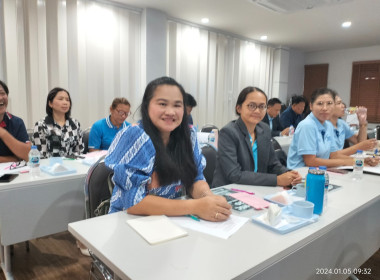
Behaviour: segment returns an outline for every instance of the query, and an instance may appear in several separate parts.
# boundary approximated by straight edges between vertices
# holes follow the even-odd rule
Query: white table
[[[90,249],[122,279],[293,279],[346,279],[349,273],[344,274],[336,270],[334,275],[316,275],[317,269],[357,268],[380,248],[380,196],[379,177],[365,174],[361,183],[352,182],[350,174],[342,175],[331,174],[329,182],[345,186],[329,193],[327,209],[318,222],[284,235],[278,234],[251,222],[246,223],[238,232],[226,240],[189,230],[189,236],[161,244],[151,246],[126,224],[126,220],[135,217],[121,212],[69,224],[69,231]],[[245,186],[237,186],[254,192],[261,196],[283,190],[280,188]],[[242,213],[249,218],[258,211],[250,210]]]
[[[67,223],[84,219],[85,210],[84,193],[84,182],[89,166],[83,164],[74,160],[64,160],[64,164],[74,168],[78,171],[73,174],[58,176],[51,176],[41,171],[41,177],[37,178],[33,178],[29,173],[20,175],[10,183],[0,183],[0,211],[1,265],[7,279],[13,279],[11,271],[10,253],[9,246],[13,244],[52,234],[67,230]],[[40,164],[48,164],[48,159],[43,159]]]
[[[277,136],[273,138],[280,144],[280,145],[283,151],[287,154],[288,154],[288,152],[290,145],[292,141],[292,137],[288,136]]]

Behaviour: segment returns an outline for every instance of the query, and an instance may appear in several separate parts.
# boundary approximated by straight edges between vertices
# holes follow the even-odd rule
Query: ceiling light
[[[352,23],[349,21],[345,21],[347,22],[343,22],[342,25],[343,28],[347,28],[351,26]]]
[[[262,40],[267,40],[268,36],[267,38],[267,35],[264,35],[259,38]]]
[[[202,17],[201,22],[205,24],[209,23],[209,18],[203,18]]]

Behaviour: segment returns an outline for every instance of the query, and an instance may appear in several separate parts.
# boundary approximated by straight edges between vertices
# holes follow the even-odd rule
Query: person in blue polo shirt
[[[304,120],[299,123],[288,152],[287,167],[293,169],[306,166],[325,166],[329,167],[353,165],[353,158],[345,155],[340,152],[334,137],[334,130],[333,126],[329,120],[333,112],[335,104],[335,92],[327,88],[321,88],[314,91],[311,96],[310,108],[311,112]],[[367,158],[364,162],[370,165],[376,165],[378,160]]]
[[[130,115],[130,104],[126,98],[121,98],[119,97],[114,99],[110,107],[110,114],[109,116],[94,123],[91,129],[89,137],[89,150],[90,152],[98,150],[107,150],[112,142],[116,134],[121,130],[127,127],[131,123],[125,122],[126,118]]]
[[[333,124],[334,130],[334,136],[336,144],[339,149],[343,149],[342,153],[346,155],[350,155],[355,154],[357,150],[370,150],[374,148],[377,144],[376,139],[367,139],[367,110],[363,107],[358,107],[363,109],[361,113],[357,112],[359,123],[359,130],[357,134],[351,130],[349,126],[342,118],[345,113],[345,107],[341,99],[338,94],[336,94],[335,101],[335,107],[333,111],[332,115],[329,121]],[[352,145],[344,149],[345,140],[348,140]]]
[[[10,162],[22,160],[28,161],[28,154],[30,150],[31,145],[30,144],[28,135],[23,120],[20,118],[10,114],[7,110],[9,90],[7,86],[4,82],[0,80],[0,162]]]

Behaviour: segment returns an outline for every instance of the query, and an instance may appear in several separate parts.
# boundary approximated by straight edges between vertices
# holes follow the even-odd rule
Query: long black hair
[[[182,86],[172,78],[168,77],[162,77],[154,80],[149,83],[145,90],[141,106],[142,123],[145,131],[150,137],[156,150],[155,165],[155,170],[159,178],[160,185],[166,185],[181,180],[186,189],[186,194],[191,194],[193,185],[197,172],[196,166],[194,160],[192,145],[190,137],[190,132],[186,110],[186,94]],[[161,85],[168,85],[178,87],[182,95],[184,104],[183,109],[183,116],[181,124],[171,132],[168,145],[165,147],[159,131],[150,118],[148,110],[150,102],[154,95],[155,90]]]

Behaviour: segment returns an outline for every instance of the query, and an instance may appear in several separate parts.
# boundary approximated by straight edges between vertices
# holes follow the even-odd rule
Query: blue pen
[[[193,220],[200,221],[200,220],[197,216],[189,214],[190,215],[185,215],[188,217],[192,218]]]

